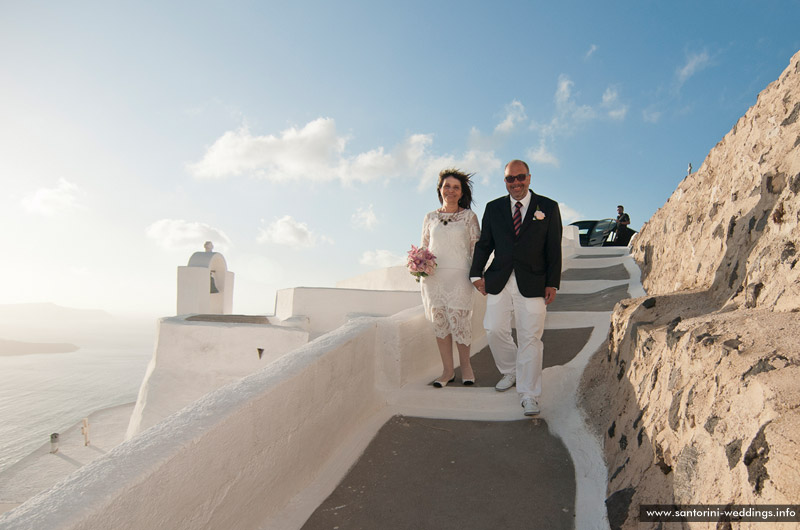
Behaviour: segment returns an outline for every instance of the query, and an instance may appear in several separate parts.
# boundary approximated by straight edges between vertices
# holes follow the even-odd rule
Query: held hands
[[[556,297],[556,292],[557,292],[556,288],[552,287],[545,287],[545,304],[548,305],[554,301]]]
[[[478,291],[483,295],[486,296],[485,283],[485,279],[481,278],[474,281],[473,284]]]

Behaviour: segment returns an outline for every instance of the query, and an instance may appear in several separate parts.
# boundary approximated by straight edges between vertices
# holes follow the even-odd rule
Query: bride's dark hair
[[[442,170],[439,174],[437,186],[437,194],[440,204],[443,204],[443,199],[441,193],[441,188],[445,179],[451,177],[458,179],[461,183],[462,197],[460,198],[458,203],[459,207],[466,209],[471,209],[471,206],[474,202],[472,198],[472,183],[470,179],[473,174],[467,174],[456,168],[447,168]]]

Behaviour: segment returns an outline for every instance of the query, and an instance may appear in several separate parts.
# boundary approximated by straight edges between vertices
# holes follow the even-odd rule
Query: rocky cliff
[[[631,251],[641,269],[647,297],[621,301],[614,310],[606,348],[597,353],[585,374],[582,388],[584,408],[604,437],[609,476],[608,503],[611,528],[659,528],[659,523],[638,523],[640,504],[790,504],[800,500],[800,271],[798,252],[800,229],[800,51],[780,77],[760,94],[757,101],[708,155],[698,171],[686,177],[667,202],[644,226],[632,243]],[[741,523],[740,528],[764,528],[758,523]],[[696,527],[715,527],[706,523],[694,523]]]

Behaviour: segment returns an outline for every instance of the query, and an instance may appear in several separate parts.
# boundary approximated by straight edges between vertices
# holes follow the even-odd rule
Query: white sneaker
[[[495,389],[498,391],[502,392],[507,390],[514,386],[516,381],[516,377],[515,374],[505,374],[500,381],[496,384]]]
[[[524,416],[532,416],[540,414],[540,408],[536,398],[523,398],[521,405],[524,409]]]

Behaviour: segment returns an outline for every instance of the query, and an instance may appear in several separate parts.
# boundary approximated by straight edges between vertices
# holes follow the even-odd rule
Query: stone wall
[[[733,296],[736,306],[761,307],[784,311],[797,308],[800,295],[800,267],[796,267],[798,239],[800,173],[800,54],[796,54],[783,74],[760,94],[756,103],[711,151],[698,171],[686,177],[667,202],[643,227],[632,246],[632,253],[642,269],[644,288],[651,294],[664,294],[690,289],[704,289],[721,304]]]
[[[638,523],[640,504],[796,504],[800,496],[800,362],[800,269],[797,252],[800,240],[800,52],[781,76],[759,95],[757,102],[711,152],[699,170],[685,178],[664,206],[645,225],[632,243],[632,253],[640,267],[647,297],[622,301],[615,307],[607,344],[598,351],[585,373],[582,390],[583,405],[598,433],[604,437],[609,476],[607,503],[611,528],[659,528],[659,523]],[[739,528],[763,528],[760,523],[742,523]]]

